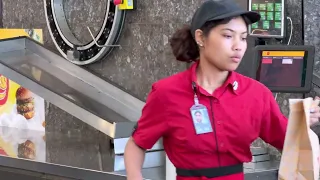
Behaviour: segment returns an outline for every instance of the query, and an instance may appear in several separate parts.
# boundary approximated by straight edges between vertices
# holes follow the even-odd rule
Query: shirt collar
[[[239,91],[239,82],[237,80],[237,74],[235,72],[231,71],[230,71],[227,80],[225,82],[219,89],[222,88],[224,88],[223,89],[227,87],[231,89],[231,90],[234,94],[238,95]],[[199,86],[197,82],[197,79],[196,70],[199,64],[199,59],[192,64],[190,68],[191,74],[191,78],[193,83],[194,82]]]

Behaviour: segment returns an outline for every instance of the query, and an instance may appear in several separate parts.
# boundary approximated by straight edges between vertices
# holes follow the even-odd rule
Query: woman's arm
[[[125,150],[125,165],[128,177],[128,180],[142,180],[141,170],[144,162],[145,150],[151,149],[156,142],[169,131],[166,112],[166,106],[163,102],[167,99],[164,95],[165,91],[158,88],[156,84],[154,84],[145,104],[142,111],[142,116],[138,121],[130,139],[128,141]]]
[[[286,117],[284,116],[280,110],[279,106],[274,98],[272,93],[269,90],[264,93],[263,99],[264,107],[262,116],[260,124],[260,138],[262,139],[276,148],[281,151],[283,148],[285,137],[287,126],[288,121]]]
[[[144,160],[145,154],[145,150],[141,149],[140,147],[136,145],[132,138],[130,138],[127,143],[126,147],[125,148],[124,161],[125,159],[125,165],[127,172],[127,179],[130,180],[142,180],[143,178],[141,172],[142,167]]]

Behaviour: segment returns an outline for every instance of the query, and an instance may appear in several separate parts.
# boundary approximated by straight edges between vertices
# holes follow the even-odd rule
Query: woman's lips
[[[239,57],[234,56],[236,57],[231,57],[231,60],[236,63],[239,63],[241,60],[241,58]]]

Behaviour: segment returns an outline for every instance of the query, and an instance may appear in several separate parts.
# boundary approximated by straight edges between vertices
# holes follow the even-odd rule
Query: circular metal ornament
[[[93,63],[100,60],[105,57],[111,52],[114,47],[113,45],[117,42],[122,30],[125,18],[125,11],[119,10],[117,6],[114,5],[113,0],[107,0],[106,6],[106,10],[103,23],[98,33],[95,37],[95,42],[93,39],[88,43],[82,43],[75,37],[68,24],[66,18],[64,11],[63,4],[64,0],[45,0],[44,2],[45,14],[48,28],[52,39],[56,47],[62,56],[71,62],[78,65],[84,65]],[[70,58],[69,52],[77,51],[77,58]],[[90,36],[89,31],[88,32],[88,36]]]

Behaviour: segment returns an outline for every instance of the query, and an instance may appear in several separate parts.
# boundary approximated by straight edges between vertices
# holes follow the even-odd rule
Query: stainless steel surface
[[[264,171],[278,170],[279,168],[280,162],[278,161],[265,161],[267,162],[251,163],[253,162],[249,163],[245,163],[244,170],[244,171],[247,175],[247,173],[252,173]]]
[[[32,40],[23,38],[17,38],[10,40],[0,41],[0,68],[1,74],[23,86],[29,89],[34,93],[79,119],[105,134],[109,137],[114,148],[108,149],[113,155],[108,161],[108,168],[114,170],[124,170],[123,156],[125,145],[132,132],[135,122],[140,116],[144,103],[123,91],[108,83],[51,52]],[[161,140],[154,145],[152,149],[147,151],[144,167],[156,167],[164,164],[164,154]]]
[[[37,172],[78,179],[99,180],[105,178],[105,179],[124,180],[126,174],[124,170],[119,171],[115,171],[113,167],[123,167],[123,157],[115,155],[110,144],[106,143],[111,140],[105,135],[99,139],[87,136],[78,131],[74,131],[67,134],[63,134],[54,132],[42,132],[30,130],[21,130],[14,128],[4,127],[0,127],[0,147],[5,150],[6,153],[11,154],[6,156],[0,156],[0,166],[22,169]],[[259,177],[259,174],[267,174],[276,172],[279,166],[279,162],[267,161],[269,162],[255,163],[246,163],[244,166],[244,171],[247,177],[252,176]],[[148,168],[144,168],[142,171],[144,178],[154,180],[165,180],[165,168],[161,165],[160,167]],[[24,157],[17,158],[16,154],[18,145],[28,140],[34,144],[35,154],[34,158]],[[151,152],[146,157],[144,167],[147,167],[156,161],[164,161],[164,157],[163,154],[161,159],[157,159],[156,153],[163,153],[155,151],[157,152]]]
[[[44,171],[43,172],[34,171],[22,172],[18,169],[19,177],[24,177],[20,179],[23,180],[30,180],[25,177],[27,176],[20,176],[24,174],[30,174],[34,175],[29,179],[31,180],[35,180],[36,172],[38,172],[39,176],[43,179],[47,179],[48,176],[51,180],[53,178],[52,174],[56,176],[59,175],[66,179],[72,178],[87,180],[105,180],[112,177],[112,180],[126,180],[125,173],[118,173],[124,176],[113,176],[111,177],[102,172],[94,171],[89,171],[77,169],[68,168],[58,168],[53,165],[49,166],[45,166],[41,166]],[[269,170],[256,171],[258,172],[245,173],[245,180],[278,180],[278,169],[267,169]],[[165,172],[165,170],[162,166],[158,168],[143,169],[143,174],[148,174],[148,177],[154,176],[148,180],[163,180]],[[0,165],[0,177],[4,178],[8,177],[7,172],[14,173],[18,170],[15,168],[2,168]],[[6,179],[15,179],[17,174],[11,175]],[[20,165],[20,160],[15,161]],[[10,161],[8,158],[3,161]],[[3,157],[0,157],[0,160],[3,160]],[[37,165],[36,163],[32,165]],[[22,166],[22,168],[24,167],[26,166]],[[28,168],[31,169],[33,168]],[[47,168],[52,168],[50,169]],[[44,173],[47,172],[49,173]]]
[[[267,148],[257,147],[251,147],[251,152],[253,156],[258,155],[267,154],[268,152]]]
[[[49,173],[71,177],[72,173],[76,173],[73,178],[77,178],[78,172],[90,172],[91,174],[100,173],[105,174],[107,179],[109,177],[125,175],[124,161],[123,156],[114,154],[113,145],[106,143],[111,141],[111,139],[104,135],[98,139],[94,137],[89,137],[79,131],[71,131],[67,134],[63,134],[54,132],[45,132],[30,130],[26,130],[0,126],[0,149],[3,149],[6,154],[0,154],[0,166],[19,168],[33,171]],[[162,180],[164,176],[160,171],[164,168],[159,167],[164,165],[165,156],[163,151],[147,152],[143,166],[143,177],[150,179],[157,179]],[[28,141],[32,148],[28,151],[19,153],[18,148]],[[27,156],[24,154],[30,152],[34,152],[34,156]],[[158,178],[157,174],[162,174]],[[60,172],[65,174],[59,174]]]
[[[144,162],[143,167],[144,168],[155,168],[166,165],[165,164],[165,155],[164,151],[159,151],[155,152],[150,152],[146,153]],[[124,160],[124,156],[120,155],[115,155],[114,158],[114,166],[113,171],[124,171],[125,169]]]
[[[97,47],[94,41],[92,41],[86,44],[80,42],[74,35],[67,22],[64,10],[64,0],[44,0],[44,6],[46,18],[47,25],[52,39],[56,47],[62,56],[67,59],[71,62],[78,65],[83,65],[92,63],[97,61],[101,59],[110,53],[113,47],[111,46]],[[122,30],[125,17],[125,11],[119,10],[117,6],[114,5],[112,0],[106,0],[105,14],[103,22],[101,27],[95,38],[98,42],[102,41],[104,45],[110,45],[116,43],[120,35]],[[92,54],[84,59],[78,60],[68,59],[67,51],[73,50],[76,44],[78,50],[83,52],[83,54],[89,52]],[[99,52],[91,53],[95,51]]]
[[[43,180],[43,174],[39,173],[33,173],[29,171],[25,171],[11,168],[7,168],[3,167],[0,166],[0,175],[1,179],[8,180],[12,179],[15,180]],[[67,179],[70,180],[75,180],[73,179]]]
[[[270,161],[270,156],[268,152],[267,148],[257,147],[251,147],[251,151],[253,156],[252,157],[252,162],[259,162]]]
[[[50,5],[48,4],[45,5],[48,6],[52,5],[51,6],[53,18],[55,22],[57,25],[57,29],[59,33],[62,37],[65,42],[71,47],[73,47],[73,45],[83,45],[74,35],[69,26],[64,12],[63,0],[49,0],[51,1]],[[45,1],[44,1],[45,3],[47,2]]]
[[[113,138],[125,138],[130,136],[135,121],[139,119],[144,102],[143,102],[85,70],[65,60],[61,57],[53,53],[34,41],[27,38],[16,38],[0,42],[0,69],[2,74],[12,80],[29,89],[41,97],[102,132]],[[33,75],[34,71],[40,72],[40,79]]]
[[[268,161],[264,162],[252,163],[247,163],[244,165],[245,179],[248,180],[278,180],[278,171],[280,162],[278,161]]]
[[[115,151],[114,153],[117,154],[124,154],[124,152],[125,146],[127,142],[130,139],[128,138],[117,138],[119,139],[114,139],[113,142],[114,147]],[[162,139],[159,139],[161,140],[157,141],[155,145],[149,150],[147,151],[156,151],[163,150],[163,148]]]
[[[269,154],[265,154],[263,155],[259,155],[253,156],[252,161],[253,162],[259,162],[270,161],[270,155]]]
[[[100,171],[94,171],[86,169],[74,168],[75,167],[57,165],[57,164],[44,163],[33,161],[22,159],[18,159],[4,156],[0,156],[0,167],[3,167],[15,169],[20,169],[29,171],[34,172],[41,173],[42,175],[47,174],[52,175],[69,178],[72,178],[80,180],[92,180],[90,179],[99,180],[111,179],[114,180],[126,180],[126,176],[124,175],[112,173],[108,173]],[[11,172],[13,171],[15,170],[11,170]]]

